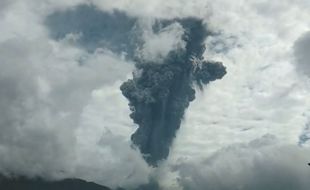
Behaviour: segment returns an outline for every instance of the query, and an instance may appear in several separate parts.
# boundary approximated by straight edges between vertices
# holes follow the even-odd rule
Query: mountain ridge
[[[9,178],[4,176],[0,176],[0,189],[3,190],[113,190],[109,188],[95,183],[86,181],[81,179],[66,179],[55,181],[47,181],[43,179],[39,178],[34,178],[32,179],[24,177],[15,177]]]

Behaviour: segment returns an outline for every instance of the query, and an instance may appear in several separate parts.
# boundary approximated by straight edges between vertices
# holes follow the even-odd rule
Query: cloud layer
[[[251,1],[237,0],[233,2],[228,0],[211,1],[199,0],[192,1],[162,0],[153,1],[73,0],[61,0],[29,1],[13,0],[0,2],[0,113],[0,172],[6,174],[41,176],[51,179],[67,177],[78,177],[113,187],[134,187],[147,182],[149,177],[157,179],[162,189],[273,189],[307,189],[310,169],[306,166],[310,153],[305,142],[302,147],[298,147],[299,137],[308,134],[309,110],[309,50],[310,11],[308,0],[290,1]],[[115,9],[124,12],[127,16],[142,19],[144,47],[141,55],[154,59],[163,56],[169,49],[182,47],[177,34],[181,34],[182,30],[176,25],[158,34],[148,33],[147,27],[154,21],[154,17],[165,18],[196,16],[202,18],[214,35],[207,39],[205,57],[223,62],[227,68],[227,75],[223,80],[210,84],[206,90],[198,96],[187,112],[185,121],[178,134],[168,161],[157,169],[149,168],[138,151],[130,147],[130,136],[136,128],[127,116],[129,112],[125,98],[120,95],[119,86],[133,70],[133,63],[127,60],[117,50],[101,46],[90,40],[88,34],[82,31],[67,30],[58,38],[51,37],[51,28],[47,27],[46,18],[50,15],[77,9],[78,5],[91,3],[97,9],[100,16],[100,11],[111,12]],[[90,22],[81,29],[94,27]],[[91,44],[91,52],[84,44]],[[79,43],[82,38],[86,43]],[[164,44],[162,49],[159,44]]]

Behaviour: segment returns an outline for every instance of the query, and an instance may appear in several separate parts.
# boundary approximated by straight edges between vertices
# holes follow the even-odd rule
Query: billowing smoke
[[[194,84],[198,85],[201,90],[205,84],[217,79],[221,79],[226,73],[226,69],[221,63],[212,61],[203,61],[203,53],[205,49],[204,41],[208,33],[203,24],[202,20],[194,18],[188,18],[184,19],[178,19],[166,21],[159,21],[154,24],[153,30],[157,31],[176,23],[180,24],[184,30],[182,38],[186,46],[170,52],[161,63],[137,58],[136,71],[133,75],[133,79],[130,79],[122,84],[120,88],[123,94],[129,101],[129,105],[132,112],[130,116],[134,122],[140,126],[138,128],[131,138],[134,144],[139,148],[145,159],[151,165],[156,166],[159,162],[167,157],[169,153],[169,148],[180,126],[185,110],[195,98]]]
[[[310,116],[309,61],[310,0],[290,1],[223,0],[219,1],[203,0],[184,1],[176,0],[138,0],[134,1],[120,0],[27,0],[0,0],[0,7],[0,160],[0,175],[34,177],[50,180],[66,178],[79,178],[113,188],[136,189],[155,189],[170,190],[189,189],[193,190],[216,189],[220,190],[237,189],[257,190],[266,189],[287,189],[308,190],[310,185],[309,153],[310,139],[309,120]],[[204,87],[204,69],[212,73],[209,67],[217,64],[203,63],[201,54],[204,50],[205,59],[222,61],[229,71],[222,80],[212,83],[203,94],[198,89]],[[137,66],[132,84],[130,102],[134,110],[132,116],[141,120],[134,125],[129,116],[130,111],[125,98],[119,88],[135,67],[135,62]],[[172,141],[168,158],[156,168],[147,165],[138,149],[131,148],[132,143],[141,149],[147,159],[159,160],[164,158],[163,149],[167,152]],[[181,121],[184,110],[192,98],[192,89],[196,90],[195,99],[186,110],[186,121]],[[190,17],[202,18],[208,30],[217,35],[208,35],[198,19],[180,19]],[[155,157],[150,143],[156,143],[162,152]],[[136,130],[135,126],[140,127],[133,137],[135,144],[129,138]],[[276,140],[261,137],[271,134]],[[203,46],[203,40],[206,45],[206,52]],[[161,107],[164,102],[166,107]]]
[[[63,12],[56,12],[48,16],[45,23],[51,29],[50,34],[52,38],[57,40],[67,38],[69,34],[78,36],[75,41],[78,46],[82,46],[88,52],[92,52],[99,47],[113,52],[124,57],[128,60],[134,60],[136,63],[136,69],[133,79],[126,82],[120,87],[124,95],[130,102],[130,107],[132,111],[131,117],[135,123],[139,125],[139,129],[132,135],[132,140],[134,144],[138,146],[149,164],[156,165],[157,161],[161,160],[167,157],[169,152],[169,147],[176,132],[180,125],[185,109],[189,106],[189,102],[195,99],[194,83],[202,90],[203,85],[219,78],[223,77],[226,72],[224,67],[220,63],[209,61],[207,62],[203,60],[203,54],[205,50],[204,42],[208,34],[202,20],[192,17],[188,17],[181,19],[166,19],[140,18],[128,15],[124,12],[115,10],[111,12],[98,11],[94,6],[80,5],[74,9]],[[80,19],[81,15],[89,15]],[[67,21],[63,22],[64,17]]]

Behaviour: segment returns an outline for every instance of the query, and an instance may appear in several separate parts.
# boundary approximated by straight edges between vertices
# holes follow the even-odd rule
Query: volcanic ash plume
[[[189,105],[189,103],[195,99],[195,91],[192,85],[197,84],[202,89],[204,85],[217,79],[221,79],[226,73],[226,69],[221,63],[212,61],[204,61],[202,55],[205,49],[204,40],[208,34],[201,20],[194,18],[189,18],[185,19],[178,19],[171,21],[163,21],[157,23],[158,27],[166,27],[171,24],[178,23],[183,27],[184,31],[182,39],[186,44],[184,48],[176,51],[171,51],[162,63],[149,62],[138,60],[136,66],[137,72],[133,74],[133,78],[125,82],[121,85],[121,90],[123,94],[129,101],[129,105],[132,112],[130,116],[139,127],[131,138],[133,142],[141,151],[145,159],[150,165],[157,166],[158,162],[167,158],[169,152],[169,148],[176,133],[180,126],[185,110]]]

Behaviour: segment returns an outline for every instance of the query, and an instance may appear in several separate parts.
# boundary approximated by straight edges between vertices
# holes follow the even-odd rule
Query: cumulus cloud
[[[126,105],[119,92],[119,81],[125,80],[127,75],[132,71],[133,65],[119,56],[108,50],[99,48],[90,53],[73,45],[74,41],[80,37],[70,33],[58,41],[50,39],[40,16],[33,13],[33,8],[20,2],[15,5],[2,17],[1,26],[4,30],[4,35],[1,36],[0,51],[0,81],[1,86],[0,99],[1,112],[0,123],[1,130],[0,141],[0,170],[3,175],[24,175],[30,177],[40,176],[49,179],[57,179],[65,177],[80,177],[113,187],[124,186],[131,186],[146,182],[149,169],[137,150],[131,149],[128,137],[134,129],[130,123],[115,119],[127,116],[127,109],[116,110],[117,116],[113,115],[114,120],[110,121],[113,128],[118,124],[120,133],[103,129],[112,115],[105,116],[105,121],[89,126],[85,124],[88,120],[92,121],[95,118],[89,118],[88,106],[95,107],[96,102],[92,104],[96,90],[110,96],[101,96],[105,103],[101,104],[101,109],[106,110],[122,102]],[[87,127],[97,130],[98,139],[85,131]],[[35,34],[27,35],[27,30],[24,22],[29,24]],[[115,169],[113,179],[109,174],[112,169]],[[93,160],[89,165],[90,155]],[[8,33],[14,30],[14,35]],[[114,102],[108,106],[107,102]],[[94,139],[88,143],[87,139]],[[13,16],[14,11],[19,13]]]
[[[133,187],[147,182],[149,175],[157,179],[163,188],[170,189],[202,189],[206,187],[222,189],[259,189],[278,188],[305,189],[305,185],[309,185],[305,178],[309,178],[309,173],[305,165],[309,156],[309,149],[297,147],[301,135],[306,133],[309,114],[309,87],[294,70],[293,62],[299,70],[308,75],[307,61],[309,57],[306,50],[309,39],[310,13],[308,0],[293,1],[287,0],[279,2],[263,0],[259,1],[229,0],[210,1],[200,0],[188,1],[170,0],[145,1],[83,0],[7,1],[0,2],[0,111],[0,172],[6,174],[40,176],[48,178],[79,177],[113,187]],[[205,57],[223,62],[227,68],[227,74],[223,80],[210,84],[204,92],[199,94],[187,112],[184,123],[176,138],[168,161],[155,170],[148,167],[137,150],[131,149],[129,137],[135,129],[128,116],[127,101],[120,95],[119,86],[133,69],[133,64],[126,60],[112,49],[101,46],[98,50],[96,40],[91,43],[92,51],[78,42],[85,39],[85,32],[66,30],[60,38],[52,38],[51,30],[45,23],[47,16],[63,12],[77,10],[80,4],[91,4],[99,11],[111,13],[116,9],[123,12],[128,16],[153,22],[155,17],[167,19],[194,16],[204,19],[209,30],[214,34],[207,39]],[[176,34],[181,34],[182,30],[177,24],[156,34],[144,33],[147,39],[143,51],[145,55],[156,52],[153,58],[165,55],[169,49],[183,47]],[[270,137],[252,141],[267,134],[272,134],[277,140]],[[157,47],[163,40],[166,44],[163,49]],[[275,184],[270,178],[280,182]],[[92,41],[86,38],[86,42]]]
[[[142,46],[138,51],[138,56],[143,60],[147,62],[149,62],[162,63],[163,61],[171,51],[179,51],[185,48],[185,43],[182,38],[184,31],[183,27],[178,23],[174,23],[160,30],[159,32],[155,33],[154,32],[152,28],[152,24],[151,26],[149,22],[145,24],[143,34],[143,40],[144,42]]]
[[[207,159],[197,161],[185,164],[180,163],[172,166],[172,170],[179,172],[179,185],[185,189],[197,190],[206,189],[216,189],[221,190],[236,189],[240,190],[245,189],[250,190],[273,189],[271,190],[290,189],[297,189],[304,190],[308,189],[309,185],[308,179],[310,175],[309,169],[306,163],[308,159],[308,149],[303,149],[295,145],[287,145],[279,144],[275,138],[269,134],[259,139],[254,140],[246,144],[238,144],[229,146],[218,151]]]
[[[140,184],[148,183],[148,176],[152,170],[144,161],[141,155],[136,151],[131,148],[130,134],[133,133],[134,128],[128,127],[132,124],[127,115],[129,112],[126,101],[119,91],[120,81],[113,84],[113,88],[106,86],[92,92],[92,99],[90,103],[86,108],[82,116],[81,127],[76,130],[76,135],[78,140],[77,147],[79,150],[77,153],[77,166],[75,176],[84,179],[107,185],[111,187],[135,187]]]
[[[77,154],[86,155],[86,153],[81,153],[77,143],[87,137],[81,136],[77,138],[75,130],[79,130],[82,114],[92,98],[92,92],[96,89],[106,86],[104,93],[114,90],[118,91],[118,86],[113,85],[117,80],[125,79],[127,74],[131,71],[132,66],[109,52],[98,50],[93,54],[89,54],[78,49],[59,43],[51,43],[44,41],[28,41],[21,39],[13,39],[1,44],[1,78],[1,123],[1,172],[32,176],[57,177],[76,175],[74,170],[78,167],[75,162]],[[125,144],[122,151],[127,147],[127,151],[139,158],[139,153],[131,149],[129,143]],[[102,156],[113,157],[110,153]],[[103,108],[112,106],[102,104]],[[110,146],[112,142],[101,145]],[[115,120],[111,123],[118,123],[121,121]],[[122,127],[126,129],[131,127],[127,125]],[[123,163],[128,163],[124,160],[119,161]],[[97,124],[103,126],[105,122]],[[103,131],[98,135],[105,135]],[[142,166],[145,162],[141,160]],[[107,164],[100,162],[103,166]]]
[[[235,2],[219,1],[209,4],[213,13],[207,19],[208,26],[217,34],[209,37],[206,42],[208,46],[204,57],[222,61],[227,68],[227,74],[224,79],[211,84],[204,93],[200,95],[188,110],[184,126],[177,137],[180,141],[175,144],[175,150],[184,155],[184,151],[190,151],[195,155],[205,155],[220,147],[228,145],[232,143],[252,140],[258,136],[269,133],[288,143],[295,144],[298,140],[298,136],[307,122],[307,115],[309,104],[306,97],[309,92],[298,76],[294,71],[292,61],[292,47],[295,41],[306,29],[308,24],[305,18],[309,13],[295,8],[301,4],[294,4],[294,8],[290,8],[289,3],[284,5],[286,11],[282,8],[277,9],[275,17],[270,17],[252,1],[246,3],[242,1]],[[296,17],[287,19],[287,11],[292,15],[297,15]],[[293,25],[297,27],[283,29],[283,25]],[[202,150],[203,145],[211,148]],[[190,149],[195,145],[200,148]],[[275,3],[275,7],[283,6]],[[193,135],[198,140],[192,140]],[[266,0],[264,4],[269,5]],[[239,8],[242,3],[242,9]],[[276,24],[280,24],[279,28]]]
[[[277,138],[279,144],[286,144],[297,146],[300,134],[307,134],[304,129],[307,125],[309,114],[308,87],[294,70],[293,59],[293,46],[295,42],[303,33],[309,29],[309,22],[307,18],[310,12],[300,3],[288,1],[284,3],[262,1],[258,3],[253,1],[228,1],[209,2],[209,8],[211,12],[206,18],[209,29],[216,34],[209,37],[206,42],[208,46],[204,57],[222,61],[227,68],[227,75],[221,80],[209,85],[205,92],[199,95],[187,111],[185,121],[178,134],[171,153],[169,163],[177,163],[181,161],[191,166],[208,157],[225,147],[240,143],[249,142],[260,136],[271,134]],[[168,176],[169,182],[163,179],[163,184],[176,185],[180,179],[178,171],[173,171]],[[306,149],[299,149],[298,154],[306,156],[310,152]],[[233,188],[238,189],[238,184],[230,184]],[[213,182],[220,188],[221,181]],[[261,5],[270,8],[270,12]],[[197,167],[203,167],[203,164],[197,164]],[[306,159],[302,167],[306,167]],[[282,148],[283,154],[288,154]],[[208,168],[203,172],[208,174]],[[201,185],[196,189],[203,189]],[[252,175],[256,175],[254,169]],[[195,187],[192,183],[191,187]]]
[[[102,0],[90,0],[90,2],[97,6],[100,10],[110,11],[116,9],[124,11],[131,15],[144,18],[160,18],[169,19],[179,17],[192,17],[190,16],[202,17],[207,14],[206,9],[209,3],[208,1],[196,0],[189,1],[181,0],[174,0],[166,1],[162,0],[156,1],[148,1],[140,0],[130,1],[122,0],[124,1]]]

